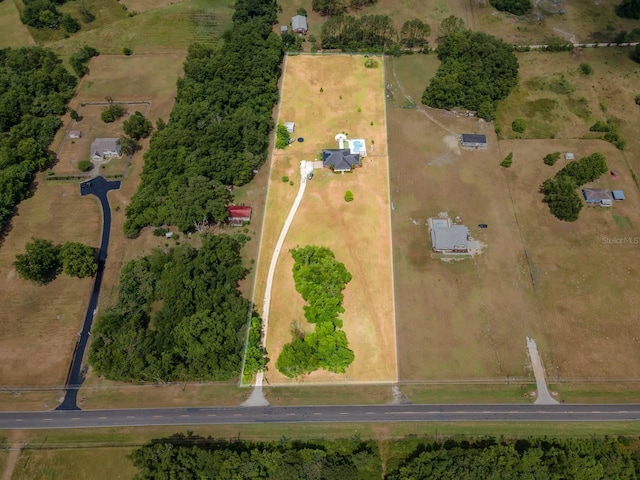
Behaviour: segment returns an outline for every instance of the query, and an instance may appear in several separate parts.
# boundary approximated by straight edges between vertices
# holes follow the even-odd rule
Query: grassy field
[[[355,56],[317,57],[300,56],[287,58],[279,120],[296,122],[296,136],[305,137],[304,143],[294,143],[283,153],[276,151],[272,160],[271,177],[254,300],[257,308],[261,309],[270,258],[285,217],[296,194],[299,180],[298,165],[300,160],[318,158],[322,148],[337,148],[333,137],[340,131],[347,132],[353,138],[365,138],[368,144],[375,141],[375,151],[364,160],[364,166],[351,174],[335,175],[330,170],[319,170],[308,186],[281,253],[273,286],[267,349],[272,362],[268,375],[271,384],[287,381],[277,371],[273,365],[284,343],[290,341],[290,323],[297,319],[306,331],[311,328],[303,318],[303,300],[295,294],[291,272],[293,260],[287,251],[299,245],[314,244],[329,247],[354,276],[345,291],[344,329],[357,358],[345,375],[335,375],[320,371],[305,377],[303,381],[319,382],[355,380],[390,381],[395,379],[395,349],[388,211],[388,187],[382,67],[367,69],[363,66],[364,58]],[[354,192],[355,202],[345,203],[342,195],[348,189]],[[335,78],[333,72],[350,70],[352,75]],[[281,181],[283,174],[294,180],[294,187]]]
[[[262,387],[266,397],[272,405],[303,405],[370,404],[379,404],[388,403],[393,400],[391,387],[387,385],[347,385],[315,386],[310,385],[300,386],[266,387]]]
[[[98,202],[92,198],[80,198],[78,184],[44,184],[40,174],[34,195],[20,204],[0,249],[0,289],[3,307],[0,313],[0,377],[3,385],[59,385],[64,383],[69,361],[82,321],[93,279],[71,278],[63,275],[45,286],[39,286],[18,278],[13,265],[15,255],[24,251],[25,244],[33,237],[45,238],[61,244],[66,241],[79,241],[94,247],[99,247],[101,227],[101,214]]]
[[[13,472],[11,480],[22,480],[41,479],[60,480],[72,478],[80,480],[119,479],[131,479],[137,470],[127,457],[133,449],[129,447],[105,447],[103,448],[89,448],[41,450],[23,450]]]
[[[27,27],[23,25],[20,19],[20,15],[14,0],[7,0],[0,3],[0,48],[30,46],[35,43]]]
[[[615,244],[616,238],[637,238],[638,191],[629,168],[637,169],[638,139],[632,89],[639,70],[623,50],[584,50],[577,59],[568,53],[520,55],[522,85],[499,107],[498,122],[504,137],[516,137],[509,127],[513,118],[526,118],[529,125],[524,137],[555,137],[557,139],[496,141],[492,125],[438,111],[426,110],[444,129],[419,110],[396,108],[407,103],[397,84],[388,111],[391,176],[392,214],[400,379],[469,378],[530,375],[524,340],[527,335],[537,339],[549,378],[563,380],[556,388],[567,401],[595,401],[596,397],[629,401],[639,398],[637,385],[626,381],[637,377],[639,357],[634,346],[639,335],[636,323],[640,296],[628,288],[640,253],[637,244]],[[574,152],[577,158],[599,150],[607,156],[609,167],[622,173],[617,181],[607,175],[595,186],[624,189],[628,199],[609,210],[586,208],[574,224],[559,223],[541,202],[538,186],[564,164],[564,160],[552,168],[542,164],[543,156],[554,151]],[[461,216],[473,235],[487,245],[481,256],[458,262],[445,262],[431,253],[426,218],[442,211]],[[414,56],[389,62],[388,79],[395,72],[407,94],[417,99],[439,63],[435,57]],[[595,120],[605,118],[605,112],[617,118],[630,152],[623,154],[602,140],[579,139],[594,136],[587,131]],[[451,133],[486,132],[491,147],[485,152],[457,151]],[[579,385],[584,379],[617,378],[622,386],[609,393],[604,386]],[[592,64],[595,73],[588,79],[576,72],[580,61]],[[508,171],[498,167],[498,162],[512,150],[515,164]],[[551,112],[538,111],[546,102],[556,105]],[[467,399],[482,395],[478,388],[471,387]],[[474,228],[477,223],[490,224],[484,232]]]
[[[60,243],[69,240],[80,241],[98,247],[101,231],[101,215],[98,203],[92,198],[79,198],[79,190],[75,182],[44,183],[40,177],[33,197],[21,203],[0,251],[0,286],[4,307],[0,315],[0,322],[3,326],[0,336],[0,377],[5,385],[61,385],[64,381],[77,332],[82,322],[92,279],[73,279],[63,276],[42,287],[18,279],[12,265],[16,254],[24,250],[24,245],[32,237],[44,237]],[[118,57],[102,56],[91,61],[91,72],[82,82],[72,103],[86,117],[74,127],[84,130],[90,119],[80,106],[82,102],[103,100],[107,94],[119,99],[137,100],[143,98],[152,103],[148,117],[154,122],[158,117],[168,118],[175,93],[175,82],[182,69],[183,54],[159,57],[151,56]],[[151,236],[134,241],[125,239],[121,232],[124,219],[124,208],[137,186],[143,151],[134,156],[132,170],[119,191],[110,193],[113,221],[108,263],[105,272],[100,306],[110,305],[122,263],[150,247]],[[24,393],[16,397],[11,394],[4,395],[0,407],[6,409],[32,407],[51,408],[57,393]],[[52,150],[58,150],[65,135],[64,126],[53,141]],[[74,170],[65,165],[64,159],[53,169],[58,173]],[[84,139],[90,143],[91,127],[86,127]],[[68,117],[63,119],[66,125],[71,125]],[[162,75],[155,73],[160,67]]]
[[[104,54],[120,54],[125,47],[132,49],[135,53],[162,54],[174,52],[184,52],[192,42],[216,44],[224,30],[230,26],[232,11],[229,7],[234,3],[230,0],[194,0],[169,3],[163,2],[157,7],[129,17],[115,0],[108,0],[107,4],[115,6],[117,14],[123,17],[107,19],[97,28],[85,29],[65,39],[46,38],[46,44],[59,54],[67,56],[85,44],[91,45]],[[136,11],[135,2],[126,2],[132,11]]]

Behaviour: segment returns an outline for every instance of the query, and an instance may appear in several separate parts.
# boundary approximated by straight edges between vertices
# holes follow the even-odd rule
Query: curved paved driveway
[[[98,258],[98,268],[93,286],[82,329],[79,333],[76,347],[65,386],[65,397],[56,410],[79,410],[77,403],[77,393],[84,379],[84,373],[82,367],[83,359],[88,342],[94,316],[97,312],[98,301],[110,237],[111,219],[111,212],[108,200],[108,192],[120,188],[121,181],[108,181],[103,177],[96,177],[80,184],[80,190],[81,196],[94,195],[98,198],[101,206],[103,217],[102,235]]]

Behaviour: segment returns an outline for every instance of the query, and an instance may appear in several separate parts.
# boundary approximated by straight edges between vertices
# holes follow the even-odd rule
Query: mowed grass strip
[[[296,122],[295,137],[303,137],[305,142],[292,144],[285,152],[275,152],[272,161],[268,200],[258,268],[255,300],[256,308],[261,309],[269,263],[279,234],[299,184],[299,161],[319,158],[322,148],[338,148],[333,136],[340,132],[347,132],[351,138],[365,138],[368,147],[374,142],[375,149],[363,161],[364,166],[349,174],[337,175],[328,170],[319,169],[309,183],[280,255],[273,285],[267,348],[271,363],[267,377],[272,384],[290,381],[276,371],[275,362],[284,344],[291,340],[290,326],[296,320],[305,331],[312,331],[313,326],[306,323],[303,314],[303,300],[295,291],[292,274],[293,261],[289,253],[290,248],[311,244],[329,247],[354,277],[345,290],[344,313],[341,317],[355,360],[344,376],[319,371],[298,380],[305,382],[332,382],[350,380],[395,381],[395,338],[391,268],[389,215],[383,65],[371,70],[364,67],[364,56],[296,56],[287,58],[279,120]],[[343,198],[345,190],[351,190],[355,196],[354,202],[346,203]],[[282,176],[288,176],[295,186],[282,181]],[[336,72],[350,72],[344,76]]]
[[[35,43],[28,29],[20,20],[20,14],[17,8],[16,3],[12,0],[0,1],[0,48],[11,47],[16,47],[31,46]]]
[[[80,480],[94,480],[129,479],[133,477],[137,471],[132,462],[127,456],[132,452],[133,448],[129,447],[105,447],[103,448],[89,448],[42,450],[23,450],[11,476],[12,480],[43,478],[54,480],[72,478]]]

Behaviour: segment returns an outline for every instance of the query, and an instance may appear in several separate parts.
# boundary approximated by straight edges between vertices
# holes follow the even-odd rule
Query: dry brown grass
[[[291,271],[293,262],[288,249],[309,244],[328,246],[354,276],[345,290],[344,328],[356,358],[344,376],[320,371],[303,378],[304,382],[330,382],[352,380],[393,381],[396,374],[393,299],[389,237],[388,186],[382,67],[367,70],[363,65],[364,58],[356,56],[316,57],[299,56],[287,58],[279,120],[296,122],[296,136],[304,136],[305,142],[292,144],[284,153],[276,152],[272,159],[271,178],[254,301],[258,309],[262,308],[267,272],[273,250],[286,216],[296,194],[299,180],[298,167],[299,160],[317,158],[322,148],[335,148],[334,134],[344,130],[352,137],[375,141],[375,152],[364,160],[364,166],[351,174],[335,175],[327,170],[316,171],[315,177],[309,184],[282,250],[273,285],[267,349],[272,360],[268,375],[271,384],[290,381],[278,373],[274,365],[283,345],[291,340],[290,323],[296,319],[306,331],[313,329],[303,317],[303,300],[295,291]],[[352,190],[356,201],[346,204],[343,199],[345,190]],[[283,174],[295,181],[294,187],[281,181]],[[349,71],[351,75],[335,78],[335,71]]]
[[[92,279],[72,279],[63,275],[48,285],[40,287],[17,278],[12,265],[16,254],[23,251],[25,243],[35,236],[47,238],[59,243],[70,240],[82,242],[98,247],[101,233],[101,215],[99,205],[93,197],[80,198],[77,183],[44,183],[41,175],[33,197],[21,203],[0,249],[0,293],[4,307],[0,315],[1,332],[0,337],[0,383],[7,385],[60,385],[64,382],[78,331],[82,322]],[[161,57],[98,57],[91,62],[91,74],[84,79],[72,104],[76,108],[83,102],[101,100],[109,94],[116,99],[151,100],[151,107],[148,116],[154,122],[159,116],[167,119],[175,97],[175,82],[182,69],[183,55],[172,55]],[[144,253],[159,241],[149,232],[137,240],[126,240],[122,233],[125,206],[137,187],[142,166],[142,151],[134,156],[132,167],[120,190],[109,194],[112,211],[112,233],[99,308],[104,308],[114,302],[119,271],[124,261]],[[50,394],[23,394],[29,404],[48,401]],[[64,136],[60,131],[52,146],[54,150]],[[21,397],[15,397],[16,408],[26,401]],[[11,400],[2,402],[3,407],[10,408]],[[149,145],[146,139],[141,145]],[[141,84],[148,90],[146,95]]]
[[[13,266],[15,255],[24,251],[25,244],[33,237],[45,238],[61,244],[66,241],[79,241],[94,247],[99,247],[101,231],[101,212],[98,202],[92,197],[80,198],[78,183],[44,184],[40,173],[34,195],[20,204],[0,249],[0,296],[3,307],[0,313],[0,377],[2,385],[60,385],[64,383],[71,354],[75,345],[76,333],[80,330],[93,279],[76,279],[62,275],[47,285],[39,286],[18,277]]]
[[[165,7],[172,4],[181,3],[187,0],[126,0],[121,2],[122,4],[126,5],[127,9],[130,11],[138,13],[154,9]]]
[[[582,59],[572,59],[569,53],[521,55],[522,86],[500,107],[499,118],[504,131],[517,116],[526,118],[530,126],[544,121],[525,115],[520,97],[533,76],[564,74],[577,89],[571,95],[585,100],[592,116],[585,118],[570,114],[566,106],[549,121],[557,134],[575,138],[588,133],[590,123],[605,116],[598,103],[606,105],[608,114],[618,118],[629,150],[623,155],[611,145],[599,140],[515,140],[496,142],[492,126],[442,112],[430,112],[441,122],[459,133],[485,130],[490,142],[489,151],[454,153],[442,142],[447,133],[415,111],[389,108],[392,203],[396,208],[392,214],[400,379],[504,377],[528,375],[525,336],[533,336],[537,340],[550,379],[617,378],[620,382],[637,376],[640,358],[637,352],[639,296],[631,286],[640,249],[636,243],[639,195],[629,170],[637,168],[638,139],[631,82],[639,74],[622,50],[585,50]],[[579,157],[597,151],[605,153],[610,167],[622,173],[616,182],[605,176],[597,186],[623,189],[629,198],[608,210],[586,208],[576,223],[561,223],[550,214],[538,191],[540,183],[554,174],[565,161],[552,168],[543,164],[542,158],[553,151],[572,151]],[[488,245],[482,256],[447,264],[432,255],[425,219],[443,210],[462,217],[473,235]],[[585,78],[575,73],[581,60],[594,66],[594,76]],[[511,169],[498,168],[498,162],[512,150],[515,159]],[[411,85],[410,70],[400,62],[396,71]],[[613,244],[604,239],[631,237],[631,243]],[[488,230],[475,229],[476,223],[489,223]]]
[[[14,1],[9,0],[0,3],[0,36],[0,48],[11,47],[20,47],[31,46],[35,43],[27,27],[20,21],[20,14]]]

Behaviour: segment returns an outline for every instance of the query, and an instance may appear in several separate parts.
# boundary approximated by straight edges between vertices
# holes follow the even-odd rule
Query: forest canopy
[[[435,108],[448,109],[461,107],[476,111],[479,117],[489,120],[494,119],[498,101],[507,97],[511,90],[518,83],[518,62],[511,46],[502,41],[484,33],[466,30],[447,35],[437,49],[438,57],[442,62],[423,95],[422,103]]]
[[[167,125],[152,135],[149,151],[145,155],[145,164],[139,188],[126,210],[127,220],[124,227],[125,234],[130,237],[136,236],[144,226],[176,225],[183,231],[192,230],[195,222],[215,223],[227,220],[226,205],[232,200],[227,187],[243,185],[252,179],[254,172],[266,159],[270,132],[273,127],[272,110],[279,97],[277,81],[282,54],[282,41],[271,31],[277,10],[276,1],[236,0],[233,27],[224,34],[224,43],[219,49],[196,44],[190,46],[186,62],[184,78],[179,79],[176,102]]]
[[[289,479],[308,478],[334,480],[354,479],[419,480],[467,480],[490,479],[512,480],[533,479],[556,479],[629,480],[636,479],[640,473],[640,441],[636,438],[598,438],[578,439],[526,438],[509,440],[488,437],[480,438],[447,439],[443,441],[431,441],[413,436],[392,440],[361,440],[357,434],[349,439],[333,440],[299,441],[283,438],[277,442],[250,442],[236,439],[232,442],[189,435],[177,434],[168,439],[157,440],[134,451],[130,458],[138,469],[139,480],[184,478],[251,479]],[[380,452],[385,452],[384,463]]]
[[[15,49],[9,48],[0,50],[0,231],[4,229],[16,205],[26,197],[35,173],[51,166],[55,159],[55,154],[49,151],[48,147],[61,124],[60,116],[66,112],[68,102],[74,94],[77,79],[65,69],[61,61],[52,51],[37,47]]]
[[[128,262],[121,271],[118,303],[100,316],[93,329],[89,361],[97,373],[113,380],[154,382],[195,380],[200,381],[226,380],[239,376],[249,304],[238,291],[238,283],[247,273],[239,253],[245,238],[225,235],[203,235],[200,249],[184,244],[165,251],[157,250],[147,256]]]

